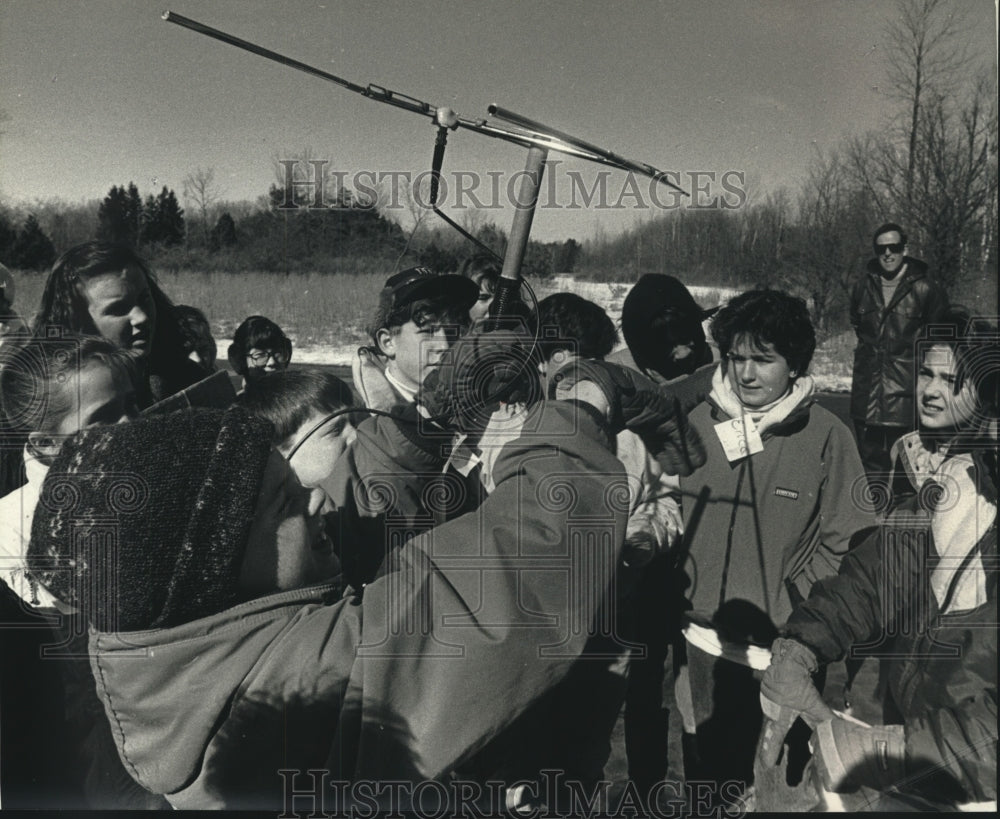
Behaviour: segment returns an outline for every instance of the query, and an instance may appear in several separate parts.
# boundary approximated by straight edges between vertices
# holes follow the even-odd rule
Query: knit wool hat
[[[131,631],[174,626],[222,611],[238,602],[237,582],[264,471],[270,455],[271,425],[238,407],[225,410],[192,409],[111,426],[93,427],[66,441],[46,477],[36,509],[28,553],[29,571],[59,599],[73,606],[100,632]]]

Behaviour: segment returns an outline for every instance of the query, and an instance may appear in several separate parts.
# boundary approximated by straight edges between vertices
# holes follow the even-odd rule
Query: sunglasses
[[[893,254],[897,254],[902,252],[905,246],[905,243],[891,243],[889,244],[875,244],[874,246],[876,255],[881,255],[887,252]]]
[[[279,351],[260,351],[247,354],[249,359],[255,366],[261,366],[266,364],[269,358],[273,358],[276,364],[281,365],[286,363],[288,359],[287,355],[283,352]]]

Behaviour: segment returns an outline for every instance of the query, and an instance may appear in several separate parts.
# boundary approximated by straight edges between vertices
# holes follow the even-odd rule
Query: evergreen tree
[[[185,233],[183,214],[173,191],[164,186],[157,197],[148,196],[143,209],[143,220],[141,238],[144,243],[153,243],[168,246],[178,245],[183,241]]]
[[[101,240],[121,243],[135,246],[139,241],[143,224],[143,204],[136,185],[131,180],[127,186],[113,186],[99,206],[97,238]]]
[[[141,231],[142,221],[142,201],[138,190],[134,182],[130,182],[124,198],[124,220],[128,230],[129,242],[134,245],[138,240]]]
[[[553,267],[555,272],[562,273],[572,273],[580,254],[581,248],[580,244],[571,238],[561,243],[556,243]]]
[[[185,236],[185,224],[183,211],[180,207],[174,191],[164,187],[158,198],[159,217],[161,224],[161,240],[165,245],[170,246],[181,244]]]
[[[235,223],[229,212],[224,212],[219,218],[210,235],[209,240],[209,248],[213,253],[225,247],[230,247],[236,244],[238,240]]]
[[[457,270],[459,264],[459,260],[456,254],[450,250],[441,248],[433,241],[419,254],[420,264],[429,268],[439,273],[448,273]]]
[[[157,241],[159,226],[159,218],[156,198],[152,194],[148,194],[140,212],[142,213],[139,240],[144,244],[148,244]]]
[[[127,193],[124,188],[120,188],[116,185],[112,187],[107,195],[101,203],[98,212],[98,221],[97,238],[102,241],[127,243],[134,244],[134,235],[130,234],[127,210]]]
[[[13,242],[11,254],[11,263],[14,268],[40,270],[49,267],[55,259],[56,255],[54,247],[51,241],[41,228],[34,214],[30,214]]]
[[[16,231],[8,218],[6,213],[0,212],[0,263],[8,265],[12,265],[11,256],[16,235]]]

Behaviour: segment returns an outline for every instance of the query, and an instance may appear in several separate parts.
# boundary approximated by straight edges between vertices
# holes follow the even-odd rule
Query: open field
[[[237,325],[248,315],[264,314],[283,327],[293,341],[295,363],[347,364],[358,345],[366,342],[364,325],[385,277],[380,273],[335,276],[315,273],[285,275],[260,272],[235,274],[220,272],[162,272],[157,277],[162,287],[175,303],[197,306],[208,316],[222,357]],[[849,330],[822,341],[811,368],[819,389],[836,392],[849,390],[854,339]],[[565,275],[532,284],[539,300],[554,292],[571,291],[602,305],[618,325],[623,302],[630,288],[629,284],[580,280]],[[18,290],[17,307],[27,319],[39,302],[45,275],[15,272]],[[691,286],[692,293],[703,307],[719,305],[738,291],[721,288]]]

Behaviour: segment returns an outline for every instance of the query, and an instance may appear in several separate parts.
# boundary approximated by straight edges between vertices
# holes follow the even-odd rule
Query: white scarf
[[[729,418],[738,418],[747,414],[753,421],[759,434],[763,434],[768,429],[785,420],[794,410],[811,402],[814,396],[815,386],[813,378],[807,375],[798,378],[792,383],[792,388],[786,395],[766,406],[757,408],[744,407],[728,379],[724,362],[718,367],[713,376],[710,398]]]

